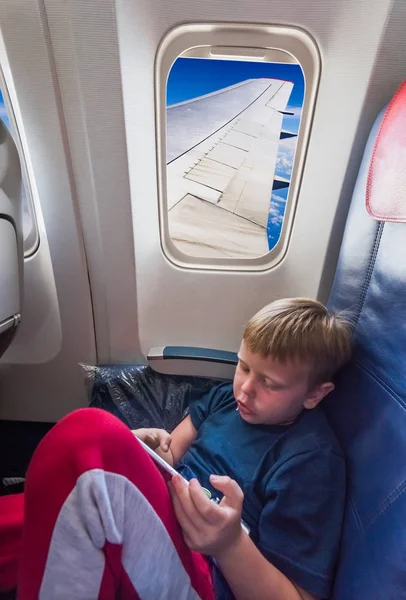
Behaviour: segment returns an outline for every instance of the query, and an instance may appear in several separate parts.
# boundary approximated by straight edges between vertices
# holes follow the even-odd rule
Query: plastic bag
[[[189,404],[209,391],[209,389],[221,380],[198,377],[160,374],[147,365],[139,364],[122,364],[120,365],[104,365],[96,366],[82,365],[86,374],[86,380],[90,398],[89,406],[104,409],[114,414],[132,429],[143,427],[159,427],[171,432],[188,413]]]

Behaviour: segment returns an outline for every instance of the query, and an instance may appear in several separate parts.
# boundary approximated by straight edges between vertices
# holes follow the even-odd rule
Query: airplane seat
[[[10,344],[20,319],[23,266],[22,213],[21,198],[21,172],[17,149],[12,137],[4,122],[0,118],[0,358]]]
[[[374,124],[366,148],[355,187],[329,304],[331,308],[346,311],[353,318],[356,348],[353,360],[339,375],[335,391],[325,402],[326,413],[346,453],[348,462],[347,507],[339,561],[332,600],[406,600],[406,445],[406,81]]]

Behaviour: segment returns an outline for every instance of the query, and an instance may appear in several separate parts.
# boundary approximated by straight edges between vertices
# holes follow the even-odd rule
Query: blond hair
[[[293,361],[300,361],[306,363],[309,367],[309,382],[311,386],[330,381],[333,376],[350,358],[352,349],[352,335],[350,322],[342,316],[330,312],[324,305],[317,301],[304,298],[289,298],[275,301],[263,308],[250,319],[245,328],[243,338],[251,351],[266,357],[270,356],[282,363]]]

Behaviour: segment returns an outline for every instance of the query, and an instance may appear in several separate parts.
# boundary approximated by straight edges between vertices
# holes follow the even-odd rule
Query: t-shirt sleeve
[[[258,533],[258,546],[265,557],[294,583],[315,596],[322,599],[330,597],[332,580],[339,548],[345,501],[345,462],[343,457],[330,451],[314,450],[291,457],[280,466],[265,486],[266,502],[260,518]]]
[[[213,386],[209,392],[200,398],[193,401],[190,406],[190,416],[194,427],[198,430],[207,417],[223,404],[224,401],[232,395],[232,384],[227,382],[228,383],[221,383]]]

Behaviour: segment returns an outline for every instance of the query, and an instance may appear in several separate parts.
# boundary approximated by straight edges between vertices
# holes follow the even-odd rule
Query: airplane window
[[[226,50],[216,53],[212,50],[209,58],[196,55],[196,50],[183,52],[174,62],[169,72],[166,89],[166,193],[169,236],[177,249],[186,255],[208,259],[253,259],[268,254],[279,242],[289,194],[305,91],[305,80],[301,66],[291,56],[287,62],[272,62],[255,59],[255,54],[248,59],[226,56]]]
[[[18,131],[12,114],[8,109],[5,99],[6,93],[5,89],[0,89],[0,117],[7,126],[12,134],[20,151],[20,157],[22,172],[22,187],[21,192],[22,196],[23,216],[24,254],[26,258],[34,253],[38,246],[39,239],[33,204],[29,182],[24,160],[22,159],[21,144],[18,135]]]

